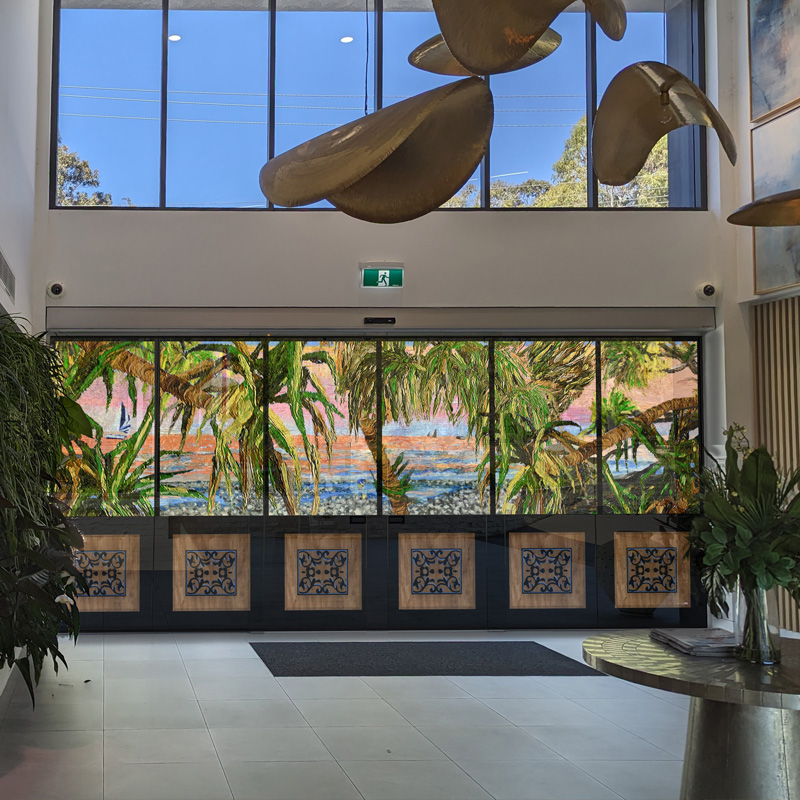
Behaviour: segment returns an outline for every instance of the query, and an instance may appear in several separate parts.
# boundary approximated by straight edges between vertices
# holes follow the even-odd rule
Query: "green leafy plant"
[[[726,433],[726,463],[703,472],[699,497],[703,503],[703,513],[694,519],[690,539],[693,551],[703,557],[702,578],[712,612],[717,616],[729,610],[724,595],[734,589],[738,580],[744,593],[752,594],[758,590],[768,591],[776,587],[786,588],[795,600],[800,602],[800,493],[800,468],[789,474],[779,474],[769,453],[763,446],[752,450],[741,426],[733,425]]]
[[[12,317],[0,316],[0,667],[16,664],[35,704],[34,686],[39,682],[45,659],[51,656],[55,670],[66,662],[59,648],[58,631],[63,626],[72,639],[79,634],[79,617],[75,602],[76,594],[87,589],[84,579],[72,564],[72,548],[84,544],[79,531],[67,520],[52,499],[51,491],[60,460],[63,441],[90,431],[89,421],[76,405],[63,398],[63,375],[58,355],[37,336],[31,336],[20,330]]]
[[[60,490],[72,516],[151,516],[154,512],[152,503],[155,479],[153,456],[137,461],[151,431],[155,404],[151,401],[138,429],[132,437],[122,441],[109,451],[103,452],[102,446],[103,430],[95,422],[92,427],[93,440],[71,439],[65,444],[66,455],[59,471]],[[162,483],[160,489],[161,495],[205,499],[203,494],[192,489]],[[160,476],[162,481],[191,470],[169,471],[162,470]],[[171,455],[174,451],[163,451],[161,455]]]

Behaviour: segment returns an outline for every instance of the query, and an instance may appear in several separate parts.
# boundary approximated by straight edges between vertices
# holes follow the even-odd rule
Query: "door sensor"
[[[364,317],[364,325],[392,325],[396,324],[396,318],[392,317]]]

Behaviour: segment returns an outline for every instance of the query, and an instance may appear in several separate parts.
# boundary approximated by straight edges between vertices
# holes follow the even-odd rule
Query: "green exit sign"
[[[401,266],[370,266],[361,268],[361,286],[364,288],[402,288],[404,284],[404,268]]]

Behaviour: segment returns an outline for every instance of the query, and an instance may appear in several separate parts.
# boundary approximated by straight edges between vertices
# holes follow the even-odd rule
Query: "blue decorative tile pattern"
[[[74,563],[77,569],[82,572],[88,584],[89,593],[76,592],[77,596],[92,597],[126,597],[126,550],[83,550],[75,554]]]
[[[297,589],[298,595],[348,595],[348,557],[349,551],[345,549],[332,550],[324,549],[305,549],[297,551]]]
[[[462,548],[442,549],[415,549],[411,548],[411,568],[412,594],[462,594]]]
[[[522,548],[521,552],[522,564],[522,594],[572,594],[572,548]]]
[[[237,592],[237,550],[186,550],[186,596],[235,596]]]
[[[678,550],[674,547],[627,547],[627,587],[629,593],[642,593],[655,594],[676,593],[678,588],[677,583]]]

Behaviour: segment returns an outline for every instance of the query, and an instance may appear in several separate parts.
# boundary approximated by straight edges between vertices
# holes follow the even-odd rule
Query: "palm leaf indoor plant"
[[[785,588],[796,601],[800,601],[800,496],[797,491],[800,484],[800,468],[788,474],[779,473],[769,452],[763,446],[752,450],[741,426],[732,425],[726,433],[726,463],[704,471],[700,493],[704,512],[694,519],[690,538],[693,550],[702,557],[702,577],[712,611],[717,617],[728,611],[727,594],[736,591],[742,599],[737,627],[740,631],[739,655],[744,660],[762,664],[777,663],[780,659],[780,627],[777,621],[777,589]]]
[[[82,536],[64,516],[52,499],[53,478],[61,462],[63,444],[73,436],[91,432],[87,418],[76,404],[63,396],[63,375],[58,355],[38,336],[32,336],[19,329],[12,317],[0,314],[0,667],[16,665],[33,697],[46,657],[50,656],[57,671],[59,662],[67,664],[59,648],[58,630],[63,629],[74,639],[79,631],[79,617],[75,602],[77,592],[86,590],[85,580],[73,565],[72,548],[82,546]]]

